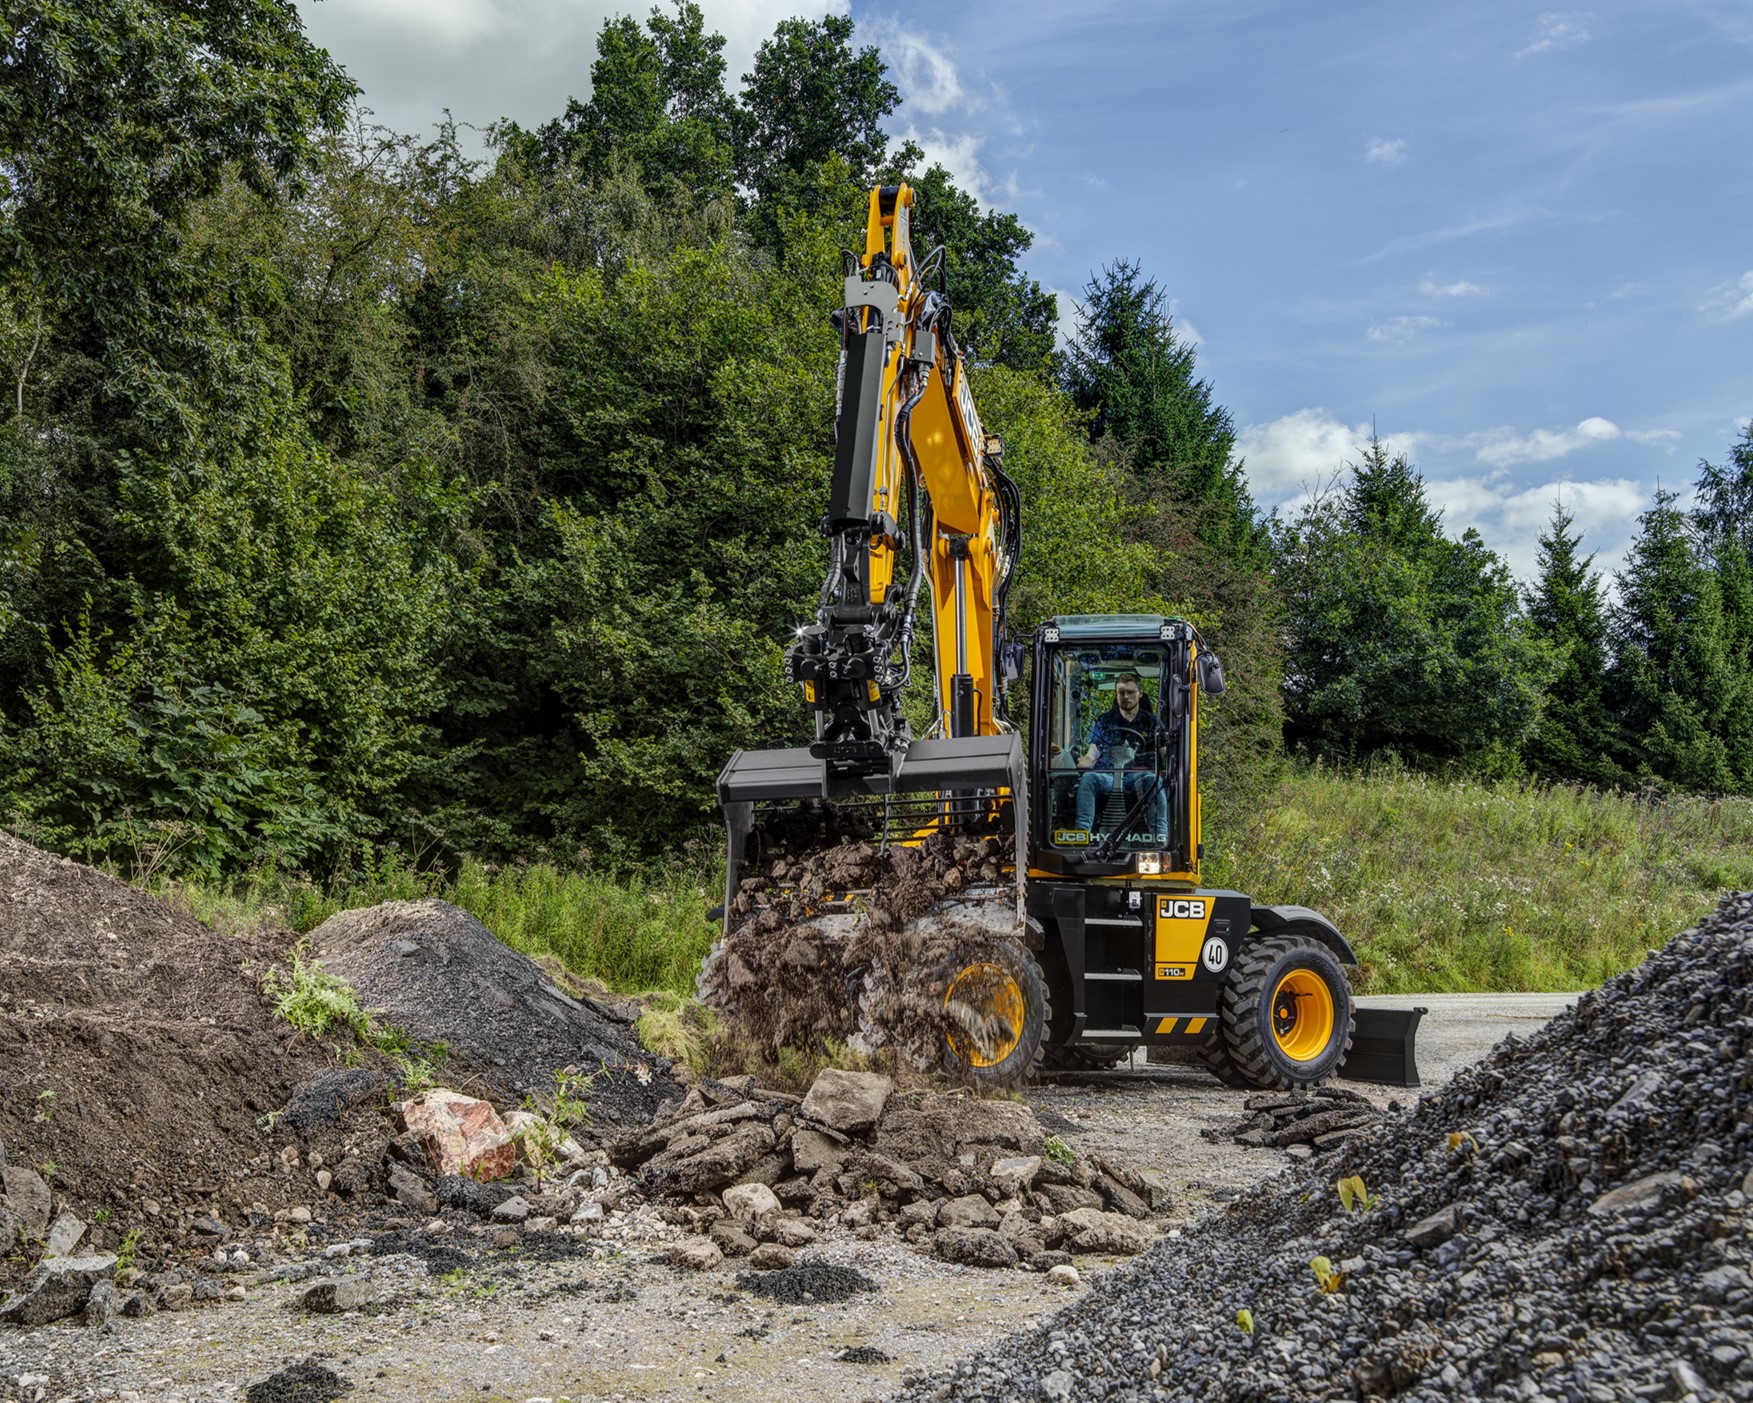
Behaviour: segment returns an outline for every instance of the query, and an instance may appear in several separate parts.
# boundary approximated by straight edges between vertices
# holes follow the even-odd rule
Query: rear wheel
[[[1030,1076],[1040,1055],[1050,1011],[1044,979],[1037,963],[1025,948],[1003,940],[983,949],[951,973],[943,997],[945,1063],[952,1075],[979,1087],[1002,1089],[1018,1087]]]
[[[1221,1001],[1221,1038],[1224,1054],[1246,1085],[1264,1089],[1287,1089],[1318,1084],[1335,1076],[1350,1046],[1352,1034],[1352,996],[1341,965],[1329,949],[1308,936],[1277,936],[1254,941],[1239,954],[1226,982]]]

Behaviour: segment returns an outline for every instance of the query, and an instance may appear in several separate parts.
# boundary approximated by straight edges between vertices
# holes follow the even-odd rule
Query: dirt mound
[[[1629,974],[1609,982],[1527,1041],[1509,1040],[1443,1090],[1344,1145],[1319,1173],[1290,1177],[1195,1225],[1179,1242],[1096,1284],[1081,1302],[994,1354],[906,1390],[905,1398],[1155,1397],[1159,1376],[1179,1399],[1250,1400],[1285,1396],[1288,1381],[1304,1398],[1753,1400],[1753,1253],[1747,1234],[1753,1170],[1753,896],[1736,896]],[[1346,1211],[1334,1189],[1337,1177],[1357,1175],[1373,1199]],[[1242,1308],[1252,1313],[1252,1335],[1235,1325]]]
[[[390,903],[336,914],[311,933],[311,943],[322,966],[349,981],[361,1002],[422,1043],[444,1043],[451,1056],[441,1072],[447,1084],[501,1104],[552,1093],[554,1072],[569,1066],[596,1076],[589,1097],[593,1121],[611,1126],[644,1124],[677,1094],[665,1060],[644,1052],[624,1014],[606,1005],[564,994],[529,958],[508,948],[469,913],[440,900]]]
[[[1012,846],[999,836],[934,835],[916,847],[886,846],[846,837],[819,852],[780,850],[741,883],[730,912],[735,927],[709,954],[697,985],[700,996],[763,1054],[775,1057],[782,1047],[821,1048],[836,1040],[866,1054],[887,1047],[898,1053],[901,1066],[923,1071],[939,1070],[950,1019],[942,1000],[951,976],[997,942],[1017,934],[1015,891],[1002,877]]]
[[[274,1014],[257,987],[260,974],[285,954],[291,935],[278,932],[225,937],[167,904],[89,868],[0,834],[0,1143],[10,1164],[42,1171],[60,1203],[92,1222],[92,1245],[113,1246],[130,1226],[144,1228],[146,1242],[176,1234],[203,1213],[236,1219],[256,1202],[273,1208],[288,1202],[289,1186],[269,1173],[260,1119],[284,1106],[295,1086],[329,1062],[325,1051],[301,1040]]]

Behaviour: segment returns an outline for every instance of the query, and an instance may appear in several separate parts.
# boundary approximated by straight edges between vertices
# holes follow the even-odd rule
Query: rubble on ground
[[[1345,1142],[1308,1171],[1293,1168],[1128,1266],[1097,1281],[1080,1301],[995,1351],[904,1389],[901,1399],[1106,1398],[1112,1400],[1406,1399],[1422,1403],[1477,1398],[1519,1403],[1753,1400],[1753,921],[1753,896],[1740,895],[1526,1040],[1509,1039],[1438,1092]]]
[[[439,1071],[447,1081],[486,1099],[516,1106],[527,1095],[544,1101],[554,1093],[554,1072],[570,1067],[588,1077],[594,1127],[639,1125],[658,1112],[675,1088],[664,1074],[669,1062],[643,1050],[633,1030],[638,1007],[564,992],[530,958],[506,946],[470,913],[437,899],[398,901],[338,913],[310,933],[311,948],[325,970],[345,979],[363,1005],[421,1044],[442,1044],[445,1054]]]
[[[1216,1142],[1230,1140],[1248,1147],[1286,1149],[1294,1159],[1331,1151],[1381,1122],[1385,1113],[1359,1092],[1330,1084],[1319,1088],[1250,1094],[1242,1103],[1246,1115],[1231,1124],[1202,1130],[1204,1139]]]
[[[1149,1217],[1167,1204],[1167,1182],[1154,1172],[1132,1170],[1094,1156],[1075,1159],[1060,1141],[1052,1144],[1026,1105],[954,1092],[900,1091],[886,1075],[824,1069],[802,1098],[756,1087],[752,1078],[700,1082],[669,1116],[607,1144],[608,1163],[630,1175],[630,1188],[700,1234],[695,1244],[675,1249],[678,1262],[705,1270],[724,1257],[752,1257],[767,1244],[794,1251],[831,1226],[868,1240],[893,1234],[947,1261],[981,1267],[1035,1266],[1043,1271],[1065,1259],[1057,1250],[1128,1255],[1144,1250],[1157,1236]]]

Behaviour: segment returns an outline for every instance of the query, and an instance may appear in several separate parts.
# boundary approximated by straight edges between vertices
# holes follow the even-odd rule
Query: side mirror
[[[1225,681],[1221,660],[1215,652],[1203,651],[1199,655],[1197,661],[1200,688],[1207,696],[1221,696],[1225,690]]]

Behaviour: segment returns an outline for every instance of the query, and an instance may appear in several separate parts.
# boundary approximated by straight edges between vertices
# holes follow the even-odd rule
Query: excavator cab
[[[1132,616],[1071,616],[1054,620],[1037,632],[1034,653],[1031,753],[1034,758],[1031,823],[1033,868],[1045,875],[1106,876],[1135,872],[1197,880],[1199,811],[1196,778],[1196,656],[1215,663],[1215,655],[1198,653],[1193,628],[1182,620]],[[1207,663],[1208,680],[1222,674]]]

